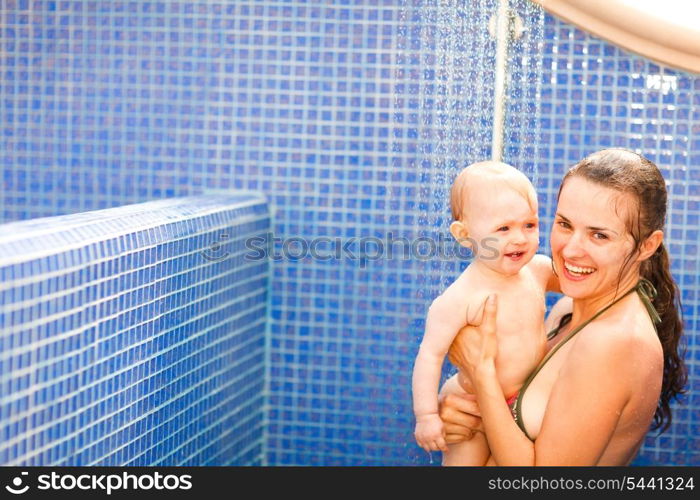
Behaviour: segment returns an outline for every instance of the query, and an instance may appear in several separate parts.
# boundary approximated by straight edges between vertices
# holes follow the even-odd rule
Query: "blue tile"
[[[0,269],[6,270],[3,292],[7,298],[0,306],[0,360],[9,366],[0,376],[3,388],[0,398],[0,455],[8,464],[79,465],[121,465],[244,464],[259,461],[262,453],[263,387],[268,260],[245,261],[236,256],[244,252],[246,239],[268,232],[270,220],[264,199],[250,195],[211,195],[148,203],[98,211],[6,224],[0,237]],[[228,236],[215,257],[209,254],[224,225]],[[51,281],[56,299],[46,295]]]
[[[401,234],[412,238],[446,229],[446,190],[458,166],[489,156],[495,45],[484,35],[496,1],[463,2],[450,12],[408,2],[368,0],[317,5],[298,0],[256,2],[10,2],[3,12],[3,48],[0,50],[0,222],[10,222],[202,193],[209,188],[263,190],[274,206],[275,236],[343,239],[365,235]],[[405,379],[423,330],[425,309],[436,293],[466,266],[466,254],[459,261],[418,261],[416,258],[360,262],[342,257],[324,261],[299,258],[273,261],[270,354],[283,365],[268,366],[271,387],[266,446],[252,446],[234,460],[275,464],[429,464],[412,443],[410,394]],[[584,156],[606,146],[638,149],[662,166],[674,201],[667,229],[676,279],[682,285],[692,383],[698,383],[698,237],[700,78],[648,62],[537,10],[528,0],[512,0],[529,30],[512,46],[505,159],[527,172],[539,190],[543,235],[546,235],[564,170]],[[253,285],[254,264],[239,273],[212,263],[208,272],[194,270],[184,253],[203,246],[202,239],[188,238],[192,248],[174,242],[187,230],[181,224],[164,225],[162,234],[128,233],[111,239],[109,246],[83,247],[56,255],[64,261],[28,261],[18,266],[0,266],[0,283],[30,279],[10,291],[0,287],[0,305],[36,304],[0,317],[0,332],[11,328],[12,335],[0,335],[0,350],[42,342],[37,361],[66,360],[95,341],[91,368],[78,385],[104,377],[123,362],[102,357],[126,350],[133,359],[167,349],[171,339],[159,338],[135,325],[151,322],[154,329],[171,329],[172,342],[185,340],[188,322],[196,323],[197,305],[207,288],[198,279],[251,280],[202,302],[226,312],[226,304]],[[697,434],[687,435],[690,424],[697,425],[697,413],[682,414],[666,435],[672,441],[648,440],[638,458],[640,464],[698,463],[698,453],[675,453],[676,442],[698,450]],[[70,429],[54,430],[51,435],[78,432],[74,456],[81,464],[107,460],[107,427],[84,434],[78,429],[105,414],[99,406]],[[132,460],[136,464],[156,463],[161,449],[144,449],[144,443],[162,440],[165,430],[154,430],[161,422],[130,430],[138,439],[111,454],[112,463]],[[144,373],[124,372],[116,385],[103,385],[68,401],[77,407],[98,400]],[[36,315],[60,315],[96,298],[108,298],[100,306],[47,321],[38,332],[20,326]],[[431,36],[439,16],[460,16],[451,28],[468,30],[459,35]],[[63,463],[71,448],[61,444],[35,455],[39,463]],[[299,397],[320,396],[320,424],[314,426],[313,415],[298,412]],[[401,392],[391,397],[374,398],[371,380],[393,372],[384,385]],[[90,336],[53,341],[60,333],[106,317],[90,329]],[[183,460],[207,461],[215,452],[195,447],[174,452]],[[392,401],[396,404],[373,412],[388,419],[379,424],[357,402]],[[462,74],[439,61],[447,43],[462,44],[454,64]],[[352,388],[346,404],[359,408],[340,425],[341,389]],[[0,446],[0,463],[8,463],[28,452]],[[157,374],[168,365],[159,357],[144,372],[163,385]],[[57,268],[62,278],[31,282],[31,276]],[[176,289],[191,290],[148,307],[141,306]],[[279,423],[298,428],[307,434],[288,439]],[[36,392],[44,403],[70,387]],[[441,84],[450,79],[459,98],[444,94]],[[219,429],[192,429],[193,442]],[[105,270],[84,266],[113,255]],[[52,293],[65,293],[65,300],[35,302]],[[237,252],[233,239],[222,242],[220,251]],[[147,288],[153,276],[166,276],[157,287]],[[356,432],[347,442],[338,442],[341,432]],[[318,370],[304,370],[301,354]],[[101,280],[101,288],[91,287],[85,277]],[[155,253],[137,253],[144,246],[155,245]],[[229,458],[238,444],[220,450]],[[379,431],[384,441],[377,448],[374,439]],[[204,239],[216,236],[215,224]]]

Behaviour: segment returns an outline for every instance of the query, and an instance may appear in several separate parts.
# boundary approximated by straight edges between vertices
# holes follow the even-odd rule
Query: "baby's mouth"
[[[505,256],[511,259],[516,260],[522,257],[525,253],[524,251],[518,251],[516,252],[504,253]]]

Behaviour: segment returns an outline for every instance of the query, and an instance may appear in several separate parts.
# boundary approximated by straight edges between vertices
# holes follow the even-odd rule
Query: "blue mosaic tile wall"
[[[332,241],[320,245],[328,260],[304,256],[304,243],[315,238],[404,237],[412,240],[446,226],[446,189],[457,167],[489,155],[494,44],[485,33],[496,0],[192,1],[5,1],[0,9],[0,72],[1,169],[0,216],[5,221],[76,212],[172,196],[199,194],[210,188],[254,189],[264,192],[273,205],[275,250],[289,256],[273,262],[270,356],[270,406],[265,455],[269,464],[427,464],[431,460],[413,444],[409,373],[421,334],[427,304],[465,263],[448,260],[335,258]],[[686,405],[676,410],[676,425],[659,439],[648,438],[637,463],[696,464],[700,461],[697,230],[700,200],[699,77],[664,68],[615,47],[542,13],[525,0],[513,1],[528,29],[514,45],[509,60],[506,160],[528,172],[541,195],[542,247],[545,252],[554,196],[564,170],[586,154],[609,145],[636,148],[659,163],[671,185],[672,204],[668,230],[676,277],[683,291],[691,376]],[[445,39],[467,49],[452,52]]]
[[[628,53],[549,16],[543,16],[541,21],[543,46],[525,45],[521,52],[526,56],[515,63],[536,58],[541,66],[538,80],[530,84],[538,87],[539,154],[535,160],[540,170],[548,174],[539,178],[538,191],[544,203],[540,207],[545,223],[540,233],[549,234],[561,177],[568,167],[591,152],[607,147],[620,147],[639,151],[658,165],[667,181],[669,200],[665,244],[671,255],[673,275],[681,291],[689,376],[688,393],[674,407],[674,425],[658,439],[656,433],[649,434],[634,464],[645,465],[661,464],[700,465],[700,274],[698,245],[700,223],[700,77],[664,67]],[[533,146],[513,135],[509,143],[506,160]],[[513,103],[514,108],[522,105],[517,99]]]
[[[265,259],[247,259],[246,239],[257,237],[265,240],[271,224],[267,204],[260,195],[238,194],[164,200],[104,210],[10,223],[0,226],[0,465],[251,465],[263,463],[265,351],[269,277],[269,262]]]

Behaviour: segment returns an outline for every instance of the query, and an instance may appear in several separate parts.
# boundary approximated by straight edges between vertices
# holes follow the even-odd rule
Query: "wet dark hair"
[[[618,278],[618,288],[623,275],[629,268],[635,255],[648,236],[655,230],[663,230],[667,205],[667,193],[664,178],[655,164],[637,153],[622,149],[606,149],[590,155],[571,168],[565,175],[559,190],[558,200],[564,183],[571,177],[580,177],[605,187],[633,195],[635,199],[637,215],[628,218],[627,227],[634,241],[634,248],[625,260]],[[681,314],[680,293],[670,271],[668,252],[662,243],[651,257],[641,263],[640,276],[650,281],[658,292],[652,303],[662,319],[657,328],[657,333],[663,348],[664,362],[662,387],[652,429],[660,429],[660,434],[668,429],[672,421],[670,402],[683,393],[687,380],[687,368],[684,361],[684,352],[678,352],[683,330]],[[572,319],[569,313],[560,321],[560,328]]]

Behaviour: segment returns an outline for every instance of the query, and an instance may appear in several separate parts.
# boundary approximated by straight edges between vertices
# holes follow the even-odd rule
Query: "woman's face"
[[[562,292],[573,298],[588,298],[613,292],[617,289],[621,267],[634,247],[634,242],[626,227],[626,219],[635,205],[632,196],[574,176],[566,180],[561,192],[550,240],[554,265],[560,281]],[[627,275],[622,277],[622,283],[629,275],[629,271]]]

